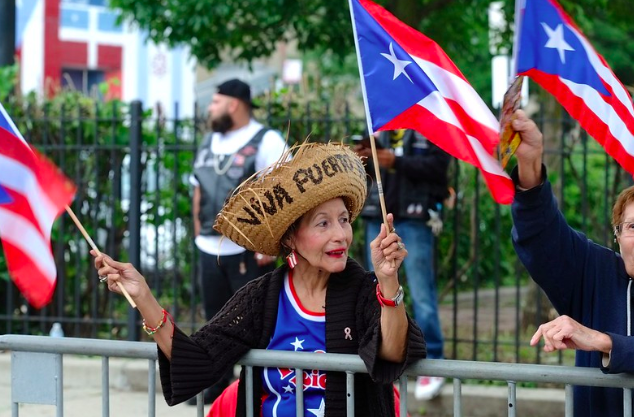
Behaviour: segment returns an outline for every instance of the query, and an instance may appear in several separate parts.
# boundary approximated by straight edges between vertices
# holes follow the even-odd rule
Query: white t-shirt
[[[211,144],[211,151],[217,155],[231,155],[237,152],[251,140],[263,126],[263,125],[252,118],[247,126],[227,132],[223,134],[216,132],[212,133]],[[277,162],[286,149],[286,142],[276,130],[268,130],[263,137],[257,152],[255,160],[255,168],[256,172],[261,170]],[[226,238],[219,236],[204,236],[200,235],[195,238],[195,243],[200,250],[208,254],[224,256],[242,253],[245,249]],[[190,183],[195,186],[200,186],[194,175],[190,175]]]

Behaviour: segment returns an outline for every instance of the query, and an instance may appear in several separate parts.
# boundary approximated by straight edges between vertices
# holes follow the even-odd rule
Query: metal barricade
[[[155,397],[157,352],[155,343],[71,338],[54,339],[42,336],[0,335],[0,350],[12,351],[12,407],[13,417],[18,417],[18,403],[31,403],[57,405],[57,417],[63,417],[63,355],[83,355],[98,356],[102,358],[102,416],[109,417],[109,357],[148,359],[148,417],[155,417]],[[631,390],[634,386],[634,378],[625,374],[609,375],[595,369],[548,365],[518,364],[429,359],[419,361],[408,368],[399,381],[400,392],[407,392],[407,377],[422,375],[452,378],[454,391],[453,402],[454,417],[463,416],[461,388],[464,380],[506,381],[508,388],[508,417],[516,416],[516,383],[523,382],[565,384],[565,417],[572,417],[572,385],[604,387],[619,387],[624,389],[624,417],[632,417],[632,405]],[[254,374],[253,368],[263,366],[295,369],[296,375],[301,375],[304,369],[345,372],[347,376],[347,415],[354,415],[354,373],[367,373],[365,365],[358,355],[350,355],[327,353],[319,354],[299,352],[252,350],[238,362],[246,368],[247,416],[254,416],[252,390]],[[303,417],[302,378],[297,378],[297,416]],[[400,414],[405,417],[407,408],[407,395],[401,395]],[[198,394],[197,417],[203,417],[202,394]]]

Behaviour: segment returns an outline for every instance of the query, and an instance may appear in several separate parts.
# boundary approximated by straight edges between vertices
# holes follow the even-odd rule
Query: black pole
[[[129,227],[130,236],[129,245],[129,262],[141,271],[140,258],[141,199],[141,152],[142,130],[142,105],[141,101],[137,100],[131,103],[130,146],[130,190]],[[130,306],[128,312],[128,340],[137,342],[140,338],[139,325],[139,315],[138,310]]]
[[[14,64],[15,48],[15,33],[16,11],[15,0],[5,0],[0,3],[0,67]]]

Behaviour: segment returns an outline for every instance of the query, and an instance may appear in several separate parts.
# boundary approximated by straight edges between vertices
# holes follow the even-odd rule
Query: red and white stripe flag
[[[631,96],[612,71],[603,57],[597,53],[578,27],[555,0],[526,0],[521,13],[521,28],[516,48],[518,74],[528,76],[552,94],[594,139],[598,141],[613,158],[630,174],[634,174],[634,109]]]
[[[499,122],[456,66],[436,43],[424,35],[401,22],[383,8],[368,0],[350,0],[350,4],[367,114],[371,130],[415,129],[451,155],[479,168],[495,201],[504,204],[510,204],[514,196],[514,184],[497,160],[492,156],[499,141]]]
[[[9,273],[19,290],[34,307],[41,308],[49,302],[55,288],[57,274],[56,267],[50,244],[51,226],[67,204],[71,203],[76,187],[59,170],[56,166],[38,153],[27,144],[0,103],[0,184],[9,196],[8,202],[0,205],[0,236]]]

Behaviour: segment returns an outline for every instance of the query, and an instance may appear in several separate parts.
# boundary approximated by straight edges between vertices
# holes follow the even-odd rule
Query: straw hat
[[[291,225],[304,214],[321,204],[334,198],[341,197],[350,213],[351,221],[355,219],[362,209],[367,194],[366,173],[361,159],[345,145],[330,143],[326,144],[307,143],[295,146],[286,152],[277,163],[243,182],[231,195],[216,218],[214,229],[234,242],[252,251],[270,255],[279,255],[281,239]],[[289,161],[291,153],[294,157]]]

